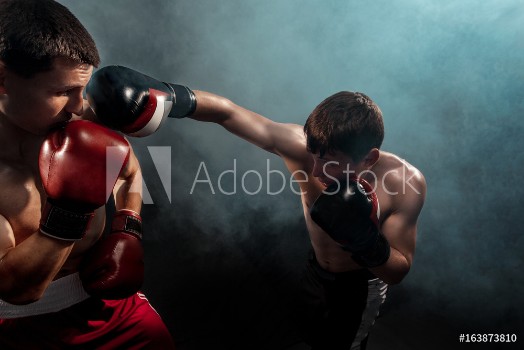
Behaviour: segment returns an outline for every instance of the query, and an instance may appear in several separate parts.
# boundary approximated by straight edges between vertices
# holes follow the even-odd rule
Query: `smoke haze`
[[[162,80],[216,93],[276,121],[303,124],[311,111],[324,98],[341,90],[362,91],[375,100],[384,113],[386,134],[383,149],[399,155],[422,171],[428,183],[427,201],[420,217],[415,260],[408,277],[398,286],[392,286],[389,310],[409,319],[409,315],[429,315],[472,328],[506,332],[524,323],[523,273],[522,196],[524,108],[524,10],[521,1],[414,1],[303,1],[205,0],[187,1],[62,1],[85,25],[98,43],[103,65],[122,64]],[[145,241],[148,246],[148,288],[161,314],[174,324],[184,343],[200,336],[191,326],[199,324],[174,320],[166,308],[176,305],[178,318],[186,312],[204,318],[207,313],[220,314],[220,306],[184,308],[197,295],[206,300],[210,296],[193,292],[207,280],[228,284],[235,293],[223,286],[213,292],[232,296],[221,304],[228,311],[236,302],[253,307],[254,302],[244,299],[259,278],[278,288],[302,265],[309,245],[299,198],[289,186],[278,196],[266,195],[267,178],[260,193],[252,196],[242,189],[242,176],[251,169],[266,175],[268,161],[271,169],[287,172],[280,159],[230,134],[218,126],[184,119],[166,121],[161,130],[151,137],[132,140],[154,205],[144,205],[144,217],[152,223]],[[171,201],[165,192],[148,146],[171,147]],[[229,196],[219,191],[217,179],[223,171],[232,170],[236,161],[237,193]],[[226,173],[221,184],[225,191],[234,191],[233,173]],[[259,182],[252,174],[245,177],[246,189],[255,191]],[[161,269],[169,274],[169,287],[160,290]],[[194,179],[205,179],[203,163],[215,188]],[[277,191],[280,179],[273,173],[271,188]],[[231,317],[246,318],[250,317],[236,310]],[[180,302],[164,301],[173,294]],[[273,293],[266,287],[261,293]]]

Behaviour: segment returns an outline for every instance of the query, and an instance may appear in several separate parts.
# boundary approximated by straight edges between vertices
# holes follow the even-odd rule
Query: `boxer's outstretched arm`
[[[194,91],[196,96],[197,104],[196,110],[190,118],[201,121],[212,122],[219,124],[232,133],[265,150],[285,158],[298,159],[307,156],[305,138],[302,127],[298,125],[294,124],[281,123],[275,122],[261,115],[237,105],[228,99],[208,92],[200,91]]]
[[[224,126],[227,130],[268,151],[285,158],[287,165],[293,168],[310,162],[310,157],[306,150],[306,142],[302,127],[298,125],[278,123],[239,106],[227,99],[213,94],[201,91],[193,91],[187,86],[163,82],[127,67],[117,66],[107,66],[95,72],[86,88],[87,99],[98,120],[105,125],[135,137],[145,137],[156,131],[166,117],[175,118],[189,117],[202,121],[215,122]]]

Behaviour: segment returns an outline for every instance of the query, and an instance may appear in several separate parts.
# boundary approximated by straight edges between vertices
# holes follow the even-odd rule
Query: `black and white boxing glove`
[[[87,100],[100,122],[111,128],[122,132],[130,136],[139,137],[148,136],[157,130],[166,117],[183,118],[192,114],[196,108],[196,97],[192,90],[185,86],[162,82],[129,68],[115,65],[102,68],[94,73],[86,88]]]

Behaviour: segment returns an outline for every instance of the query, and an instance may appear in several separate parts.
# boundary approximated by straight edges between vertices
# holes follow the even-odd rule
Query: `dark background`
[[[401,284],[393,287],[370,339],[369,349],[441,349],[484,348],[476,344],[459,344],[460,333],[517,333],[521,349],[524,335],[522,195],[524,108],[524,8],[518,0],[456,1],[405,0],[393,1],[232,0],[62,1],[86,26],[97,42],[104,65],[123,64],[160,79],[219,94],[277,121],[303,124],[311,110],[324,98],[341,90],[363,91],[375,100],[384,112],[386,135],[383,149],[398,154],[424,172],[428,184],[427,201],[420,217],[416,256],[411,272]],[[144,291],[170,328],[180,349],[287,349],[308,349],[298,343],[286,306],[310,247],[299,199],[288,184],[280,195],[269,195],[267,189],[278,191],[282,180],[273,172],[267,179],[267,169],[286,171],[280,159],[232,136],[218,126],[186,120],[168,120],[156,135],[131,141],[142,164],[147,192],[144,208],[147,275]],[[259,183],[253,173],[246,175],[243,189],[242,176],[250,169],[263,174],[262,191],[252,196]],[[218,177],[236,164],[237,177],[223,174],[220,191]],[[209,184],[194,181],[204,179],[203,165],[208,172],[215,195]],[[501,349],[518,348],[506,343]]]

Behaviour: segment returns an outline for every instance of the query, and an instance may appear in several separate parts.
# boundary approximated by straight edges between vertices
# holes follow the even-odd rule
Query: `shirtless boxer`
[[[304,126],[278,123],[239,106],[225,98],[203,91],[192,91],[186,87],[160,82],[126,67],[108,66],[96,72],[87,89],[88,99],[97,116],[111,127],[126,131],[131,135],[144,136],[154,132],[165,117],[190,117],[196,120],[217,123],[241,138],[281,157],[300,186],[305,218],[313,249],[305,271],[299,313],[305,340],[316,349],[365,349],[369,331],[384,300],[388,284],[399,284],[409,271],[414,256],[418,217],[425,199],[426,185],[423,175],[412,165],[394,154],[380,150],[384,135],[382,113],[377,105],[365,94],[356,92],[339,92],[321,102],[311,113]]]
[[[174,345],[165,325],[139,289],[143,279],[143,252],[141,244],[141,177],[139,164],[127,140],[119,134],[100,125],[83,119],[90,119],[82,93],[99,58],[95,43],[80,22],[63,6],[51,0],[0,0],[0,325],[0,349],[60,349],[74,347],[88,349],[173,349]],[[109,234],[102,236],[106,220],[105,205],[113,192],[116,210],[114,217],[107,220],[111,227]]]

